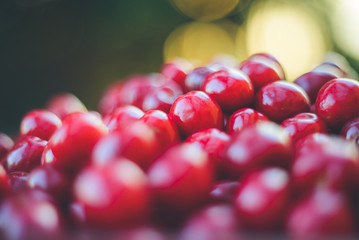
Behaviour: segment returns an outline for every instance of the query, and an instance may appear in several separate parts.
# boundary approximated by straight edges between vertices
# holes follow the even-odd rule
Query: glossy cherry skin
[[[206,93],[199,91],[192,91],[176,99],[171,108],[169,115],[174,121],[178,128],[180,132],[180,134],[186,137],[190,135],[195,132],[205,129],[214,127],[221,130],[223,127],[223,114],[218,104],[210,97]]]
[[[232,240],[239,239],[239,231],[241,223],[240,223],[232,206],[225,204],[216,204],[218,205],[213,205],[203,208],[196,212],[186,221],[185,225],[179,234],[179,240],[212,240],[225,239]]]
[[[6,171],[2,165],[0,165],[0,203],[4,197],[10,192],[10,186],[9,177]]]
[[[355,118],[347,122],[343,127],[340,134],[348,140],[353,140],[359,147],[359,117],[357,118]]]
[[[238,109],[250,105],[252,102],[254,94],[253,87],[251,82],[247,75],[240,71],[233,69],[226,70],[221,70],[208,75],[202,84],[201,90],[205,92],[216,101],[224,112],[233,112]]]
[[[0,133],[0,160],[9,152],[14,145],[14,143],[12,139],[7,135],[3,133]]]
[[[8,175],[9,183],[11,191],[11,192],[15,193],[20,192],[27,189],[28,188],[27,184],[29,172],[18,171],[14,171],[16,172],[10,172]]]
[[[329,127],[340,130],[346,122],[354,118],[359,116],[358,105],[359,107],[359,82],[355,80],[342,78],[338,79],[335,79],[329,82],[322,87],[319,92],[316,102],[316,111],[317,115],[323,119]]]
[[[312,69],[312,72],[319,72],[324,73],[331,74],[337,77],[338,78],[345,78],[347,75],[347,73],[341,68],[336,64],[331,62],[324,62]]]
[[[172,62],[167,63],[162,66],[160,71],[163,76],[167,79],[172,80],[179,84],[184,92],[188,91],[185,85],[185,80],[188,72],[191,70],[192,66],[187,60],[183,59],[176,59]]]
[[[216,71],[214,70],[216,69],[209,67],[200,67],[193,69],[187,76],[185,79],[185,84],[186,88],[190,91],[195,91],[200,90],[200,88],[202,84],[208,75]]]
[[[324,188],[314,190],[311,194],[295,204],[289,214],[286,223],[286,229],[291,238],[298,239],[328,239],[329,236],[338,236],[350,235],[354,233],[354,223],[351,209],[345,195],[340,192]]]
[[[320,133],[316,133],[307,136],[297,142],[295,152],[295,156],[291,168],[293,187],[297,193],[305,192],[311,189],[318,183],[324,183],[334,189],[346,190],[351,191],[356,188],[358,183],[359,163],[359,151],[353,143],[337,137],[325,135]]]
[[[281,66],[278,61],[267,56],[260,55],[256,55],[251,57],[247,60],[241,63],[239,69],[245,73],[250,79],[253,85],[254,91],[256,92],[260,89],[265,85],[272,82],[281,80],[285,80],[284,72]]]
[[[251,108],[242,108],[233,113],[229,118],[229,119],[226,125],[227,133],[231,134],[234,132],[240,131],[245,128],[245,127],[250,126],[260,121],[269,121],[268,118],[261,113]]]
[[[62,124],[61,119],[51,112],[46,110],[34,110],[25,115],[25,116],[22,120],[20,126],[20,132],[21,136],[35,136],[45,140],[49,140],[52,135]]]
[[[258,92],[256,96],[255,107],[256,110],[262,113],[266,116],[271,120],[277,122],[281,122],[287,118],[292,117],[297,114],[303,112],[309,112],[310,108],[310,101],[307,94],[302,88],[295,84],[290,82],[284,81],[275,81],[277,82],[270,83],[266,85]]]
[[[210,128],[208,129],[202,130],[193,134],[186,139],[184,143],[196,144],[202,148],[208,155],[210,159],[213,163],[215,167],[217,174],[221,174],[223,167],[223,161],[220,154],[224,149],[230,140],[230,136],[224,132],[215,128]]]
[[[241,181],[235,196],[234,205],[241,221],[250,229],[257,229],[264,230],[277,229],[281,226],[286,208],[289,199],[290,181],[289,175],[284,169],[273,167],[248,172]]]
[[[130,105],[126,105],[126,106],[119,107],[115,109],[112,113],[104,117],[104,122],[108,128],[109,132],[112,132],[126,127],[131,123],[132,123],[141,118],[144,114],[144,112],[140,109],[134,106]]]
[[[224,180],[219,182],[215,182],[212,186],[212,188],[209,194],[209,197],[211,202],[220,203],[231,203],[233,202],[235,193],[238,188],[240,182],[236,181]]]
[[[47,143],[48,142],[37,137],[32,136],[28,136],[19,140],[10,151],[7,155],[6,160],[6,168],[8,172],[21,171],[29,172],[30,171],[41,164],[41,156]]]
[[[71,182],[70,178],[60,171],[51,165],[47,164],[49,165],[44,165],[36,168],[32,170],[29,174],[27,178],[27,184],[30,188],[42,190],[52,196],[60,202],[64,202],[68,201],[71,195]]]
[[[62,125],[53,135],[50,139],[41,159],[42,164],[52,164],[63,171],[72,174],[76,172],[84,166],[90,161],[91,153],[95,144],[104,136],[108,134],[108,130],[102,120],[90,113],[74,113],[67,116],[63,121]]]
[[[286,131],[287,131],[292,139],[293,142],[295,142],[301,138],[310,134],[315,133],[327,133],[327,128],[324,121],[317,116],[316,114],[312,113],[299,113],[293,117],[285,120],[281,123],[281,127]]]
[[[322,72],[309,72],[302,75],[295,80],[294,83],[298,85],[304,89],[308,95],[312,104],[316,102],[317,95],[321,87],[326,83],[335,78],[336,78],[336,76],[330,73]]]
[[[61,219],[62,218],[58,209],[54,204],[49,196],[40,191],[27,190],[18,194],[13,195],[5,199],[0,208],[0,230],[2,234],[2,239],[12,239],[16,240],[25,239],[61,239],[62,226]]]
[[[137,163],[141,168],[146,169],[161,152],[161,144],[158,140],[154,130],[143,122],[136,122],[125,128],[120,131],[117,131],[101,138],[94,148],[92,154],[92,162],[96,165],[103,165],[117,158],[125,157]]]
[[[110,114],[112,111],[118,107],[119,96],[121,95],[122,85],[123,87],[124,82],[120,81],[117,81],[112,84],[106,89],[99,102],[98,107],[99,112],[104,115]]]
[[[177,127],[172,119],[170,119],[169,115],[164,112],[160,110],[151,110],[147,112],[140,118],[140,121],[144,123],[151,128],[154,132],[156,136],[156,141],[160,146],[161,150],[165,150],[166,149],[170,146],[179,142],[180,138],[179,137],[179,133]]]
[[[87,112],[87,110],[83,103],[75,96],[73,94],[67,93],[63,93],[57,95],[53,97],[48,101],[47,106],[46,108],[50,111],[54,113],[61,119],[62,119],[68,115],[68,114],[76,112]]]
[[[225,169],[227,176],[233,179],[237,179],[250,169],[256,168],[262,166],[279,166],[288,167],[292,156],[292,143],[288,133],[279,126],[271,122],[261,122],[248,127],[239,132],[233,134],[229,143],[223,152]]]
[[[147,178],[143,171],[136,164],[129,160],[121,159],[122,160],[109,162],[102,166],[89,165],[78,174],[74,184],[74,196],[77,203],[81,205],[83,212],[83,223],[87,225],[92,226],[107,228],[125,227],[145,220],[149,211],[149,193],[147,185]]]
[[[154,162],[149,169],[148,172],[149,185],[153,192],[157,206],[164,211],[171,213],[183,213],[192,209],[202,203],[207,197],[211,187],[214,176],[213,171],[213,167],[206,152],[197,145],[189,144],[180,144],[169,149]]]

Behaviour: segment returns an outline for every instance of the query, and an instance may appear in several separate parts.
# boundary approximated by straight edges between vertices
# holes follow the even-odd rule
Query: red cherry
[[[213,163],[214,164],[218,174],[220,173],[223,167],[222,164],[222,160],[220,154],[224,149],[228,143],[230,139],[229,135],[226,134],[226,133],[215,128],[210,128],[208,129],[202,130],[193,134],[186,139],[185,142],[186,143],[194,144],[198,144],[208,155],[210,159]]]
[[[143,122],[135,122],[128,127],[119,131],[117,131],[102,138],[96,145],[92,153],[92,162],[96,165],[103,165],[110,161],[112,161],[117,158],[125,157],[137,163],[141,168],[146,169],[161,152],[162,143],[158,141],[155,131]]]
[[[28,136],[19,140],[9,152],[6,157],[6,167],[8,172],[21,171],[29,172],[30,171],[41,164],[41,156],[47,143],[48,142],[37,137],[32,136]]]
[[[83,210],[84,224],[91,226],[95,226],[105,228],[123,227],[144,221],[149,210],[149,192],[147,186],[147,181],[146,176],[140,168],[134,162],[124,159],[120,159],[122,160],[109,162],[102,166],[96,166],[92,165],[85,168],[79,173],[74,183],[74,195],[77,203],[80,204]]]
[[[18,194],[8,197],[3,203],[0,208],[0,230],[4,239],[61,239],[62,229],[61,217],[58,209],[47,195],[40,191],[25,191]]]
[[[344,70],[337,65],[337,64],[330,62],[324,62],[312,69],[312,72],[317,72],[331,74],[337,77],[338,78],[345,78],[347,75]]]
[[[231,181],[225,180],[223,181],[214,183],[210,192],[209,195],[210,200],[217,203],[232,203],[234,199],[234,195],[237,189],[238,189],[239,183],[238,181]]]
[[[12,139],[7,135],[3,133],[0,133],[0,159],[2,159],[11,149],[14,145],[14,143]]]
[[[261,121],[269,121],[268,118],[261,113],[253,109],[249,108],[242,108],[233,113],[230,117],[227,124],[227,133],[232,134],[233,132],[240,131],[246,127],[249,126],[253,125],[258,122]]]
[[[172,213],[183,213],[202,203],[207,197],[210,190],[213,178],[212,166],[207,154],[198,145],[188,144],[180,144],[169,149],[155,161],[148,171],[149,184],[154,194],[158,207]]]
[[[144,112],[140,109],[134,106],[130,105],[126,105],[126,106],[119,107],[115,109],[112,113],[107,116],[109,117],[105,117],[104,122],[107,126],[109,131],[112,132],[126,127],[131,123],[132,123],[141,118],[144,114]]]
[[[100,113],[104,115],[109,114],[116,108],[118,107],[119,95],[120,97],[121,93],[122,87],[124,83],[121,80],[120,82],[116,82],[109,86],[104,93],[99,102],[99,104],[98,108]]]
[[[316,102],[316,112],[326,123],[330,127],[334,129],[341,129],[347,121],[359,116],[358,105],[359,107],[359,83],[354,80],[341,78],[333,80],[324,85],[320,90]]]
[[[47,193],[52,196],[56,199],[62,202],[67,201],[71,194],[71,182],[68,176],[58,170],[51,165],[44,165],[39,167],[32,170],[29,174],[27,178],[27,185],[31,188],[35,189],[39,189]]]
[[[336,76],[330,73],[322,72],[309,72],[304,74],[297,78],[294,82],[295,83],[304,89],[308,95],[310,99],[311,103],[315,103],[317,96],[318,93],[321,87],[326,83],[335,78],[336,78]]]
[[[161,149],[163,150],[176,143],[180,141],[179,136],[178,130],[175,124],[171,118],[164,112],[160,110],[150,110],[143,115],[140,120],[141,121],[151,128],[152,128],[156,136],[157,141],[155,141],[159,143]]]
[[[87,110],[83,103],[75,96],[71,94],[67,93],[63,93],[55,96],[50,99],[47,104],[47,109],[52,112],[56,114],[60,119],[62,119],[68,115],[68,114],[76,112],[87,112]]]
[[[199,67],[194,69],[186,76],[185,83],[186,88],[190,91],[195,91],[200,90],[200,88],[202,84],[208,75],[214,72],[215,72],[214,68],[208,67]]]
[[[277,122],[281,122],[287,118],[292,117],[297,114],[303,112],[308,112],[310,108],[310,102],[307,94],[302,88],[295,84],[290,82],[284,81],[275,81],[277,82],[270,83],[266,85],[257,93],[255,105],[257,110],[262,113],[266,116],[271,120]]]
[[[224,151],[224,159],[225,171],[230,178],[237,179],[248,170],[262,166],[273,166],[271,165],[288,167],[291,159],[292,151],[291,139],[286,131],[279,126],[271,122],[261,122],[248,127],[239,132],[235,133]]]
[[[345,137],[348,140],[353,140],[359,147],[359,117],[357,117],[347,122],[343,127],[341,131],[341,135]]]
[[[221,239],[232,240],[239,239],[239,235],[240,223],[238,219],[232,206],[223,204],[219,204],[206,207],[194,213],[186,223],[179,235],[179,240],[216,240]]]
[[[18,171],[14,171],[16,172],[11,172],[8,174],[9,184],[12,192],[15,193],[20,192],[27,189],[28,188],[27,184],[28,178],[28,172]]]
[[[251,81],[253,85],[254,91],[256,92],[264,86],[269,83],[276,81],[283,80],[285,79],[284,72],[281,66],[277,60],[273,60],[271,56],[259,55],[259,54],[249,58],[249,59],[241,63],[239,69],[244,72],[248,76]]]
[[[292,139],[293,142],[295,142],[301,138],[310,134],[318,132],[319,133],[326,133],[327,129],[325,124],[323,120],[319,118],[316,114],[310,113],[300,113],[292,117],[287,119],[282,122],[281,127],[283,127],[285,131],[287,131]]]
[[[185,84],[185,79],[187,75],[187,72],[192,69],[192,64],[187,61],[188,60],[182,59],[176,59],[172,62],[167,63],[162,66],[160,71],[163,76],[167,79],[173,80],[174,81],[179,84],[184,92],[188,92],[187,91]]]
[[[340,236],[353,234],[354,225],[351,208],[349,210],[349,205],[347,200],[343,194],[339,192],[327,189],[317,189],[307,197],[296,203],[290,212],[286,223],[286,227],[290,237],[297,239],[327,239],[327,237],[340,234]]]
[[[316,184],[324,181],[330,187],[337,189],[345,189],[350,190],[355,189],[358,183],[359,163],[359,151],[354,144],[343,139],[318,133],[316,133],[305,137],[296,144],[295,155],[291,169],[294,187],[298,193],[312,189]]]
[[[7,175],[6,171],[2,165],[0,165],[0,203],[4,197],[9,193],[10,189],[10,182],[8,174]]]
[[[219,104],[223,111],[228,112],[232,112],[240,108],[245,107],[252,103],[254,93],[252,84],[248,76],[244,74],[240,71],[233,69],[229,69],[227,70],[221,70],[213,73],[207,76],[202,85],[201,90],[207,93],[211,97]]]
[[[45,140],[49,140],[53,133],[60,127],[62,123],[60,118],[59,118],[53,113],[49,111],[45,110],[34,110],[25,115],[21,122],[20,128],[20,132],[21,136],[35,136]]]
[[[246,173],[239,185],[235,198],[234,204],[241,220],[248,228],[264,230],[275,229],[281,227],[289,196],[289,174],[285,171],[279,168],[272,167],[270,168],[266,168]]]
[[[180,132],[183,136],[188,136],[193,133],[207,128],[215,127],[222,130],[223,124],[223,115],[221,110],[217,103],[210,97],[206,93],[199,91],[192,91],[176,99],[176,100],[172,106],[169,115],[174,121],[178,128]]]
[[[107,128],[101,119],[90,113],[74,113],[69,115],[63,120],[63,124],[53,135],[50,139],[41,159],[43,165],[46,164],[52,164],[64,171],[70,174],[75,173],[89,162],[92,150],[97,141],[107,134]]]

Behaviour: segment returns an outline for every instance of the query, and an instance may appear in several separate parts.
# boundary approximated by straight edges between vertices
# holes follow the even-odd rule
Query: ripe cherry
[[[75,96],[72,94],[67,93],[64,93],[56,95],[49,100],[46,108],[50,111],[54,113],[61,119],[62,119],[68,115],[68,114],[78,112],[87,112],[87,110],[83,103]]]
[[[34,168],[41,164],[41,156],[47,143],[48,142],[37,137],[32,136],[28,136],[19,140],[9,152],[6,158],[6,168],[8,172],[21,171],[30,172]]]
[[[268,230],[277,229],[281,226],[286,208],[289,198],[289,174],[281,168],[270,167],[272,168],[265,168],[246,173],[246,174],[241,181],[235,197],[234,204],[240,219],[247,227],[251,229]]]
[[[224,180],[219,182],[215,182],[212,186],[212,188],[209,194],[210,201],[217,203],[232,203],[234,199],[234,195],[239,186],[239,182],[237,181]]]
[[[340,130],[346,122],[354,118],[359,116],[359,111],[357,110],[359,105],[359,85],[358,81],[353,80],[349,79],[342,78],[338,79],[335,79],[329,82],[322,87],[319,92],[316,102],[316,114],[320,117],[325,121],[328,126],[336,130]]]
[[[101,119],[90,113],[74,113],[67,116],[63,121],[62,125],[53,135],[50,139],[41,160],[43,164],[52,164],[64,171],[70,174],[75,173],[89,162],[92,150],[98,140],[107,134],[108,132],[107,128]]]
[[[292,156],[292,144],[288,133],[283,128],[271,122],[260,122],[234,134],[224,151],[224,157],[225,171],[228,177],[235,179],[237,179],[243,175],[247,171],[262,166],[279,166],[288,167]]]
[[[336,78],[336,76],[330,73],[322,72],[309,72],[304,74],[297,78],[294,82],[295,83],[304,89],[308,95],[312,104],[316,102],[317,95],[321,87],[326,83],[335,78]]]
[[[325,133],[327,132],[327,128],[324,121],[317,116],[316,114],[312,113],[300,113],[292,117],[287,119],[282,122],[281,127],[283,127],[285,131],[287,131],[292,139],[293,142],[295,142],[301,138],[310,134],[318,132],[319,133]]]
[[[122,159],[117,161],[112,161],[102,166],[90,165],[83,169],[78,175],[74,183],[74,196],[78,204],[82,207],[83,213],[83,220],[85,225],[107,228],[113,228],[124,227],[144,221],[147,217],[149,210],[149,192],[147,186],[147,179],[145,174],[136,164],[129,160]]]
[[[182,135],[186,137],[195,132],[208,128],[215,127],[221,130],[223,126],[223,115],[221,110],[217,103],[210,97],[206,93],[199,91],[192,91],[176,99],[176,100],[172,106],[169,115],[173,119],[179,130]]]
[[[353,140],[359,147],[359,117],[357,117],[347,122],[343,127],[340,134],[348,140]]]
[[[116,108],[113,112],[106,117],[104,118],[104,122],[107,126],[109,131],[112,132],[126,127],[131,123],[132,123],[141,118],[144,114],[144,112],[140,109],[134,106],[130,105],[120,107]]]
[[[28,187],[27,183],[29,174],[28,172],[18,171],[13,171],[15,172],[10,172],[8,175],[9,183],[11,190],[11,192],[16,193],[26,190]]]
[[[184,92],[188,92],[185,85],[185,81],[187,74],[192,68],[192,64],[186,60],[184,59],[176,59],[171,62],[167,63],[162,66],[160,71],[163,76],[167,79],[172,80],[179,84]]]
[[[20,132],[21,136],[35,136],[45,140],[49,140],[52,135],[62,124],[61,119],[51,112],[46,110],[34,110],[25,115],[21,122],[20,128]]]
[[[277,122],[281,122],[287,118],[292,117],[297,114],[303,112],[309,112],[310,108],[310,101],[307,94],[302,88],[295,84],[290,82],[284,81],[275,81],[277,82],[270,83],[266,85],[257,93],[255,105],[257,110],[262,113],[266,116],[271,120]]]
[[[200,88],[202,84],[208,75],[216,71],[214,70],[216,69],[209,67],[199,67],[194,69],[186,76],[185,83],[186,88],[190,91],[195,91],[200,90]]]
[[[340,67],[336,64],[331,62],[324,62],[312,69],[312,72],[317,72],[331,74],[335,76],[337,77],[335,78],[345,78],[347,75],[347,73]]]
[[[242,108],[233,113],[229,118],[227,125],[227,133],[232,134],[233,132],[240,131],[246,127],[254,124],[260,121],[269,121],[268,118],[261,113],[251,108]]]

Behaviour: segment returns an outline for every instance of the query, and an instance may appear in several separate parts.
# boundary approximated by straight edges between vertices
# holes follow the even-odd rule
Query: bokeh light
[[[359,0],[332,0],[331,2],[333,11],[331,14],[331,23],[333,34],[334,40],[339,48],[348,55],[358,60],[359,60],[359,5]]]
[[[221,26],[229,23],[228,22],[222,23],[214,23],[192,22],[193,23],[186,24],[176,29],[170,34],[165,43],[164,50],[164,57],[166,62],[174,58],[179,57],[185,58],[191,61],[202,63],[209,60],[212,57],[217,54],[227,54],[234,55],[234,37]]]
[[[210,21],[222,18],[232,11],[238,4],[239,0],[219,0],[221,1],[215,0],[173,0],[174,5],[183,13],[188,16],[194,19],[202,21]]]
[[[288,80],[293,80],[297,77],[305,72],[310,71],[315,65],[320,63],[324,54],[329,48],[329,43],[324,36],[323,29],[319,21],[306,5],[274,1],[261,3],[253,7],[249,14],[248,21],[246,27],[246,38],[247,50],[249,55],[260,52],[266,52],[275,56],[281,63],[285,69]]]

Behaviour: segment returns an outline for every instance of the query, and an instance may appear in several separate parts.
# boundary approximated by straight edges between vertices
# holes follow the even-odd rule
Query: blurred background
[[[134,73],[145,73],[158,71],[163,63],[175,57],[184,57],[200,65],[217,53],[230,54],[242,61],[255,52],[267,52],[275,56],[282,64],[289,80],[293,80],[323,61],[324,54],[330,51],[340,53],[348,62],[355,71],[359,71],[359,0],[155,0],[138,0],[134,1],[106,0],[0,0],[0,132],[15,132],[23,115],[32,108],[41,108],[52,95],[61,92],[71,92],[81,99],[89,109],[96,109],[98,101],[105,89],[111,82],[122,79]],[[325,56],[331,58],[333,54]]]

